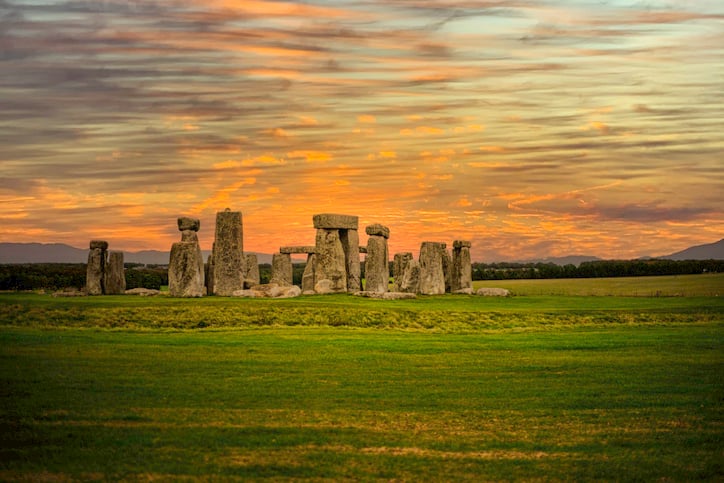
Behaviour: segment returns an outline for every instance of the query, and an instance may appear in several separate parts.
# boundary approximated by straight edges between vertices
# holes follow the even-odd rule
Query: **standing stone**
[[[213,276],[213,284],[214,294],[224,296],[232,296],[234,291],[243,290],[244,285],[243,278],[245,273],[243,251],[243,235],[242,216],[241,212],[233,212],[228,208],[222,212],[217,211],[213,258],[214,271]]]
[[[378,224],[366,226],[366,232],[369,236],[367,244],[367,253],[365,265],[366,280],[365,291],[370,292],[383,293],[388,291],[389,277],[389,267],[388,263],[389,259],[387,238],[389,238],[389,228]]]
[[[319,284],[322,293],[338,293],[347,291],[347,264],[343,247],[339,235],[339,230],[335,229],[318,229],[316,236],[316,262],[314,283],[315,291],[321,291],[316,289]]]
[[[401,278],[398,290],[405,293],[418,293],[420,284],[420,265],[418,261],[413,259],[410,259],[406,266]]]
[[[404,290],[401,290],[402,282],[403,277],[408,264],[413,258],[412,252],[404,252],[402,253],[398,253],[394,255],[393,266],[393,292],[401,292]]]
[[[471,243],[470,241],[457,240],[453,242],[452,265],[452,283],[451,290],[454,292],[462,290],[472,289],[472,268],[470,251]]]
[[[201,297],[205,291],[204,281],[203,260],[202,254],[198,243],[190,242],[178,242],[173,244],[170,254],[170,258],[168,274],[169,280],[169,291],[171,296],[178,297]]]
[[[288,254],[277,253],[273,255],[272,262],[272,270],[270,284],[276,284],[280,286],[288,286],[293,285],[293,269],[291,259],[291,255]]]
[[[244,287],[247,288],[260,284],[260,274],[258,260],[256,254],[250,254],[245,254],[245,268],[246,272],[244,276]]]
[[[213,243],[212,246],[212,253],[208,255],[207,263],[205,267],[206,295],[213,295],[214,291],[213,290],[213,275],[214,271],[213,256]]]
[[[447,293],[451,292],[453,271],[452,262],[452,257],[449,250],[443,248],[441,252],[442,261],[445,284],[445,292]]]
[[[303,294],[314,294],[314,289],[315,283],[314,281],[315,277],[316,255],[315,253],[309,253],[308,256],[304,272],[303,272],[301,289]]]
[[[126,284],[124,269],[124,259],[123,252],[117,251],[110,251],[105,270],[105,286],[104,284],[105,294],[112,295],[125,294]]]
[[[430,242],[423,242],[421,246],[419,258],[420,273],[419,294],[430,295],[445,294],[445,275],[443,269],[443,253],[446,247],[446,243]]]
[[[105,241],[95,240],[90,241],[90,249],[88,259],[86,274],[86,291],[88,295],[101,295],[105,292],[104,288],[105,282],[104,277],[107,254],[106,250],[109,244]]]
[[[345,260],[347,273],[347,292],[355,292],[361,290],[361,271],[359,243],[359,235],[357,229],[340,229],[339,234],[345,256]]]

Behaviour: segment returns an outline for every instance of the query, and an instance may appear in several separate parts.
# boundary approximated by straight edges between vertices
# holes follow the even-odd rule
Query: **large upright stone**
[[[443,269],[443,254],[446,247],[446,243],[430,242],[423,242],[421,246],[419,258],[420,274],[419,288],[418,290],[420,294],[428,295],[445,294],[445,275]]]
[[[178,297],[202,297],[205,291],[204,278],[204,270],[203,257],[198,243],[181,241],[173,244],[170,254],[170,258],[168,274],[169,280],[169,292],[171,296]]]
[[[281,253],[273,254],[272,263],[272,270],[269,284],[276,284],[280,286],[289,286],[293,284],[293,268],[290,254]]]
[[[347,291],[352,293],[361,290],[361,272],[359,238],[358,229],[339,229],[340,240],[344,252],[347,275]]]
[[[258,260],[256,254],[249,253],[244,255],[245,260],[245,264],[244,287],[247,289],[260,284],[260,274]]]
[[[398,292],[411,293],[418,293],[420,284],[420,265],[418,261],[411,258],[405,267],[405,268],[400,281]]]
[[[403,277],[407,266],[413,258],[412,252],[405,252],[401,253],[394,254],[393,265],[393,292],[403,292],[403,290],[401,289]]]
[[[443,271],[445,283],[445,292],[447,293],[451,292],[452,283],[453,269],[452,257],[450,252],[447,248],[443,248],[441,254],[443,267]]]
[[[205,266],[205,273],[206,295],[213,295],[214,291],[213,276],[214,271],[213,254],[214,249],[212,244],[212,253],[208,257],[207,262]]]
[[[104,286],[105,294],[112,295],[125,294],[126,284],[124,269],[124,259],[123,252],[117,251],[111,251],[109,254],[104,275],[105,279]]]
[[[213,277],[213,284],[214,294],[224,296],[232,296],[233,292],[244,289],[243,277],[245,273],[243,251],[243,235],[242,216],[241,212],[233,212],[228,208],[222,212],[217,212],[214,244],[213,261],[214,270]]]
[[[367,244],[367,252],[365,266],[365,279],[366,277],[365,291],[370,292],[383,293],[388,291],[389,277],[389,267],[388,263],[389,259],[387,239],[389,236],[389,228],[379,225],[371,225],[366,228],[366,232],[369,236]]]
[[[89,295],[100,295],[104,294],[104,287],[105,283],[104,276],[107,254],[106,250],[108,243],[94,240],[90,244],[90,248],[87,265],[86,276],[86,293]]]
[[[335,293],[347,291],[347,263],[343,246],[340,237],[338,229],[318,229],[316,236],[316,260],[314,285],[316,291],[318,285],[323,288],[324,293]]]
[[[315,278],[316,254],[310,253],[308,256],[304,272],[302,278],[301,289],[303,294],[314,294]]]
[[[470,251],[471,241],[456,240],[453,242],[452,263],[452,283],[451,288],[452,292],[469,289],[472,289],[472,267]]]

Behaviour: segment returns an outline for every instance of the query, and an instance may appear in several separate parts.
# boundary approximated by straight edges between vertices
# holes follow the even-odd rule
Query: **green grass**
[[[517,296],[503,299],[461,296],[427,297],[405,301],[383,301],[340,295],[281,300],[250,300],[210,297],[202,299],[119,297],[54,298],[35,294],[0,294],[0,481],[135,480],[400,480],[404,481],[601,480],[661,481],[722,480],[724,455],[724,305],[719,297]]]

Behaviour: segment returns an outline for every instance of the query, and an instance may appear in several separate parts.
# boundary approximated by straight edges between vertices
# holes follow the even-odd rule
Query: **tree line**
[[[572,264],[564,265],[558,265],[551,263],[472,263],[472,270],[473,280],[543,279],[568,278],[596,278],[694,274],[711,272],[716,273],[724,271],[724,260],[686,260],[682,261],[657,259],[647,260],[603,260],[584,262],[577,266]]]
[[[86,264],[80,263],[75,264],[55,263],[37,263],[35,264],[10,264],[0,265],[0,290],[20,291],[33,290],[43,290],[84,289],[86,281]],[[141,287],[155,289],[159,289],[164,285],[168,285],[168,275],[166,266],[159,266],[128,263],[125,266],[126,289]]]

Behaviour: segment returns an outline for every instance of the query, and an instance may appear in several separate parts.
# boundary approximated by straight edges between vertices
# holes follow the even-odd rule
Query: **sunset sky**
[[[272,253],[282,245],[314,244],[313,213],[358,214],[361,227],[377,222],[391,227],[390,252],[418,251],[421,241],[472,240],[474,261],[511,260],[582,253],[611,259],[663,254],[724,238],[724,3],[720,0],[659,1],[581,0],[286,0],[0,0],[0,242],[60,242],[87,249],[89,239],[106,239],[114,250],[168,249],[180,236],[175,223],[179,215],[201,218],[201,248],[210,249],[216,212],[228,207],[244,214],[245,250]]]

